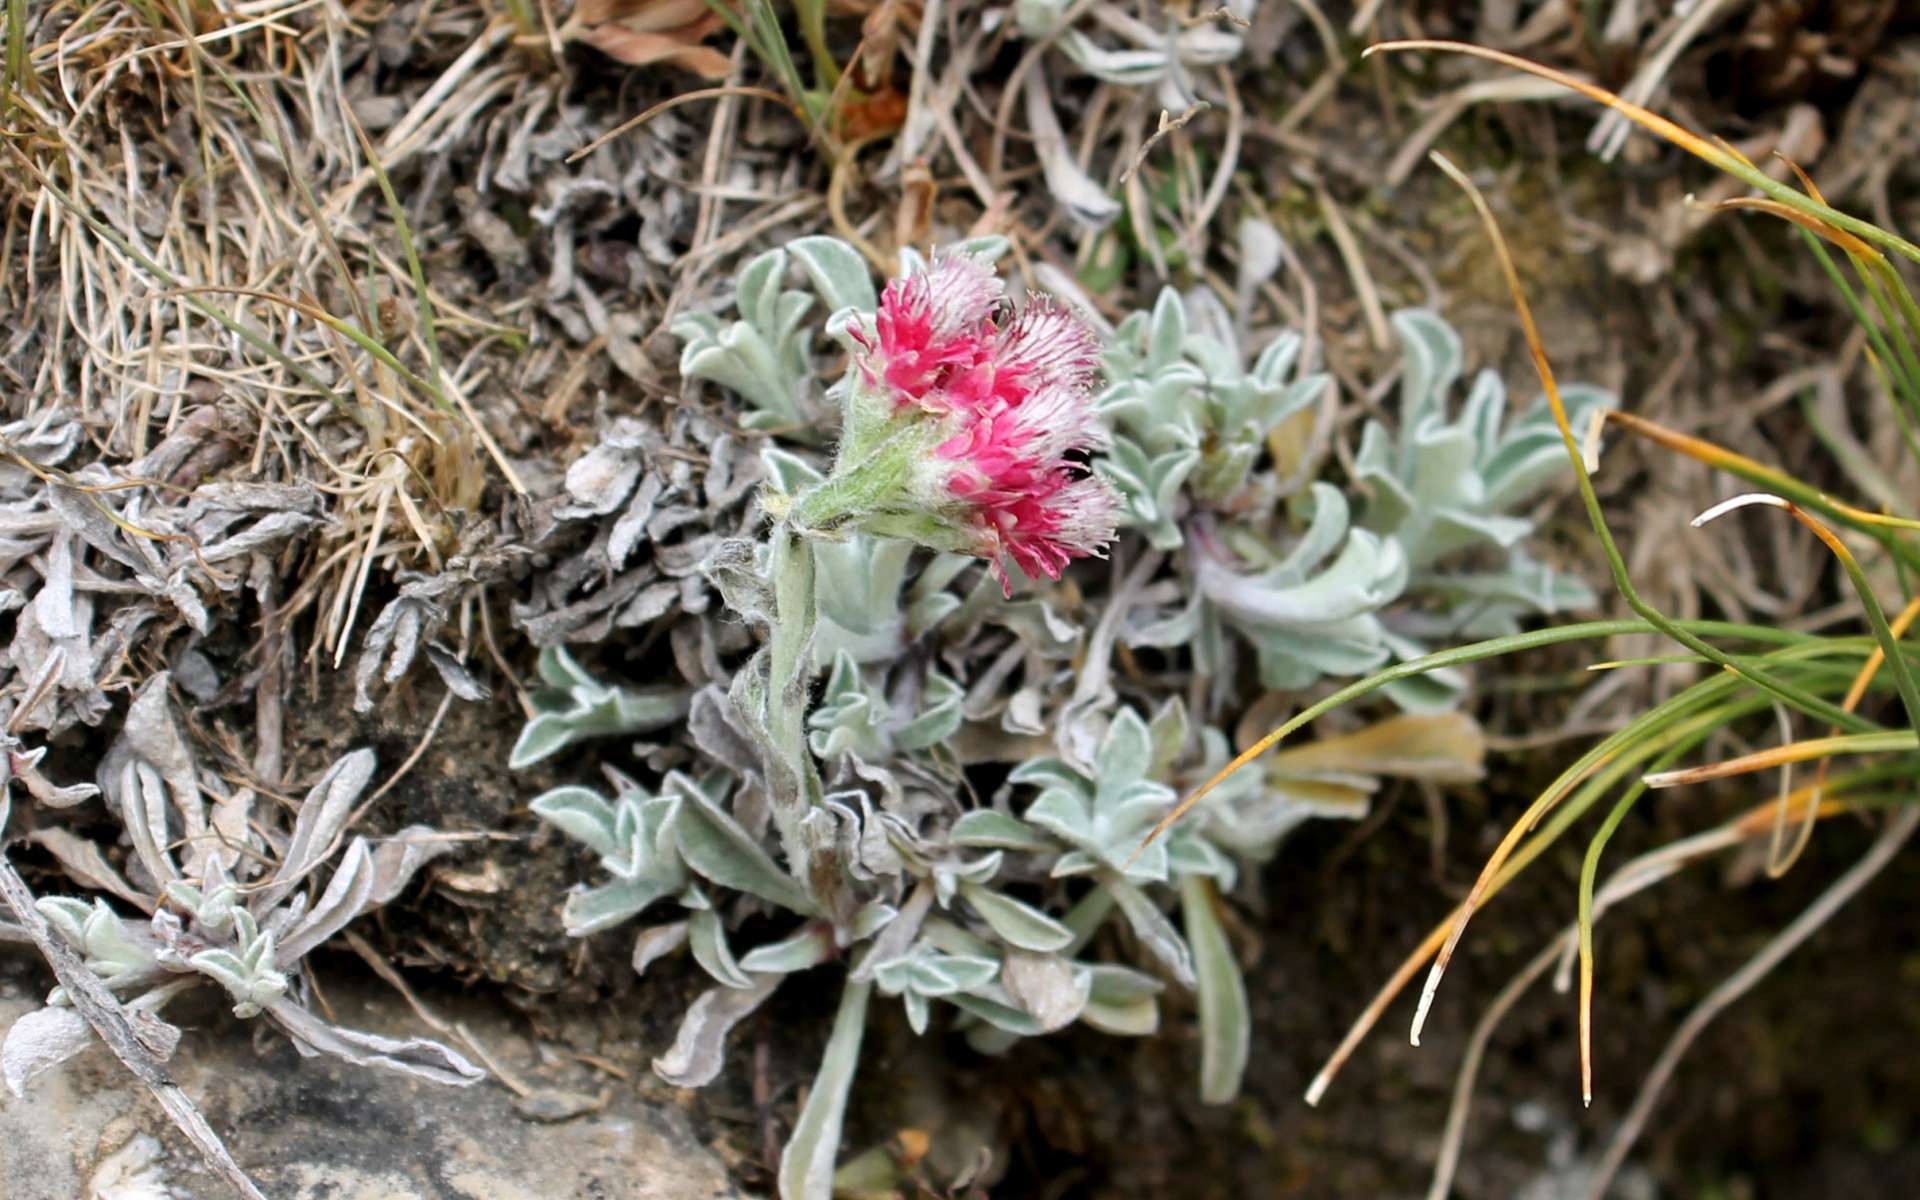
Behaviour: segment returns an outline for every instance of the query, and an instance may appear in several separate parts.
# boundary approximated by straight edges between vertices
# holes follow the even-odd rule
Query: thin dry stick
[[[1920,826],[1920,806],[1908,806],[1897,814],[1859,862],[1831,884],[1808,908],[1735,973],[1712,991],[1685,1019],[1656,1060],[1625,1119],[1609,1145],[1588,1194],[1588,1200],[1602,1200],[1682,1056],[1714,1019],[1749,991],[1871,881],[1888,864]]]
[[[1361,250],[1338,205],[1324,186],[1316,185],[1315,192],[1318,205],[1327,222],[1327,229],[1353,282],[1375,347],[1383,352],[1391,347],[1393,339],[1382,304]]]
[[[441,1018],[423,1003],[404,978],[381,954],[358,933],[348,930],[343,935],[345,941],[379,977],[398,993],[421,1021],[443,1037],[460,1041],[481,1059],[496,1079],[522,1099],[530,1095],[534,1090],[500,1065],[462,1024]]]
[[[1213,105],[1206,100],[1197,101],[1177,117],[1172,115],[1165,108],[1161,111],[1156,128],[1141,145],[1128,165],[1119,176],[1119,182],[1125,184],[1132,179],[1158,142],[1169,134],[1182,129],[1197,116],[1212,109]]]
[[[1246,127],[1245,110],[1231,71],[1223,67],[1217,69],[1216,77],[1226,101],[1226,133],[1220,147],[1218,165],[1198,208],[1176,246],[1198,256],[1203,231],[1210,227],[1225,199],[1237,170]]]
[[[1631,103],[1643,105],[1650,101],[1682,51],[1693,42],[1725,4],[1727,0],[1702,0],[1688,11],[1658,49],[1621,90],[1620,96]],[[1587,149],[1604,161],[1611,161],[1625,144],[1633,128],[1628,117],[1616,110],[1610,110],[1597,121],[1587,140]]]
[[[745,86],[731,86],[702,89],[678,95],[656,104],[594,139],[569,155],[565,161],[570,164],[593,153],[602,146],[668,110],[690,102],[729,96],[750,96],[770,101],[792,113],[804,123],[805,115],[785,96],[764,88]]]
[[[1465,1130],[1479,1069],[1492,1036],[1513,1006],[1554,963],[1568,937],[1564,934],[1553,939],[1508,984],[1493,1000],[1472,1033],[1459,1068],[1427,1200],[1445,1200],[1451,1189],[1465,1135]]]
[[[249,1200],[267,1200],[247,1176],[185,1092],[172,1080],[162,1061],[141,1042],[124,1009],[99,977],[86,967],[74,950],[53,934],[35,907],[34,898],[4,852],[0,850],[0,896],[45,959],[81,1015],[121,1061],[150,1090],[168,1116],[236,1195]]]

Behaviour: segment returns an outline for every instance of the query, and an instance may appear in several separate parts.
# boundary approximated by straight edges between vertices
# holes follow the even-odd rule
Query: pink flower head
[[[885,287],[875,319],[875,344],[855,330],[853,335],[867,352],[860,356],[860,368],[869,387],[883,387],[892,393],[896,407],[922,402],[941,391],[951,374],[974,366],[982,356],[981,336],[1004,297],[1004,285],[988,267],[967,256],[950,254],[937,257],[930,269],[898,277]]]
[[[1030,577],[1057,579],[1072,558],[1098,554],[1114,535],[1116,503],[1110,489],[1071,456],[1106,444],[1092,401],[1098,347],[1094,332],[1074,312],[1038,299],[1003,324],[1003,287],[989,268],[966,256],[936,256],[931,266],[890,282],[882,296],[872,339],[859,337],[858,368],[867,387],[891,398],[883,407],[897,416],[912,410],[939,423],[941,437],[924,472],[926,497],[948,523],[961,525],[960,545],[988,560],[1010,595],[1009,559]]]

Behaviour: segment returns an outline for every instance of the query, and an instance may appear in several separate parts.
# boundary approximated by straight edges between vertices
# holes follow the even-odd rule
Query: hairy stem
[[[782,523],[773,530],[771,564],[775,611],[770,641],[767,727],[779,759],[769,774],[774,813],[790,864],[797,868],[803,859],[799,824],[809,808],[820,798],[820,786],[806,738],[806,723],[812,672],[811,644],[817,620],[814,558],[810,544],[788,524]]]

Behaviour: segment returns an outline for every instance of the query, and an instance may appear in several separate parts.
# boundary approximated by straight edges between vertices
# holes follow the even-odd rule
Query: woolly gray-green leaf
[[[689,944],[696,960],[707,973],[723,986],[739,989],[749,989],[753,983],[734,958],[721,919],[711,908],[694,910],[689,919]]]
[[[866,311],[876,310],[878,303],[866,260],[851,246],[837,238],[816,235],[798,238],[787,243],[786,248],[800,265],[829,312],[850,308]]]
[[[682,801],[674,825],[681,854],[692,869],[719,886],[750,893],[801,915],[813,915],[816,907],[801,888],[741,826],[690,783],[682,786]]]
[[[1192,952],[1197,978],[1196,988],[1201,1032],[1201,1068],[1200,1093],[1203,1104],[1227,1104],[1237,1095],[1249,1056],[1251,1019],[1244,984],[1232,949],[1214,911],[1212,888],[1203,878],[1192,876],[1181,880],[1180,892],[1187,940]]]
[[[953,845],[976,848],[1003,849],[1031,852],[1044,852],[1052,847],[1045,837],[1021,820],[1006,813],[991,809],[975,809],[964,814],[955,821],[948,834],[948,839]]]
[[[1072,942],[1073,934],[1068,928],[1029,905],[979,884],[962,882],[960,893],[1000,937],[1012,945],[1028,950],[1046,953],[1062,950]]]
[[[1176,981],[1189,988],[1194,986],[1196,979],[1191,951],[1176,929],[1155,903],[1135,885],[1125,880],[1111,879],[1107,885],[1142,944],[1172,975]]]
[[[549,791],[536,798],[530,806],[533,813],[603,857],[611,856],[621,850],[617,837],[614,806],[591,789],[578,786],[563,786]]]
[[[653,1072],[671,1085],[682,1087],[702,1087],[718,1076],[724,1064],[724,1048],[727,1035],[740,1020],[754,1012],[772,993],[786,976],[778,974],[756,975],[748,989],[713,987],[702,993],[686,1010],[671,1047],[652,1061]]]
[[[569,892],[562,906],[562,923],[569,937],[584,937],[622,922],[638,914],[654,903],[678,890],[657,881],[643,878],[635,880],[616,880],[608,884]]]
[[[838,1152],[847,1099],[858,1063],[872,983],[847,980],[822,1061],[780,1160],[777,1181],[779,1200],[831,1200],[833,1171]]]
[[[829,960],[833,956],[835,948],[831,930],[824,925],[810,924],[787,938],[755,948],[739,959],[739,966],[747,972],[764,973],[790,973],[809,969]]]

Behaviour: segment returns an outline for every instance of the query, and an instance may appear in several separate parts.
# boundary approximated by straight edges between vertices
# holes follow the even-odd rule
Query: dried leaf
[[[95,843],[57,827],[48,827],[32,832],[27,840],[39,845],[52,854],[68,877],[83,887],[112,894],[147,912],[152,912],[156,903],[155,899],[137,890],[108,862]]]
[[[283,999],[265,1008],[266,1015],[293,1040],[296,1048],[307,1054],[324,1054],[360,1065],[381,1067],[430,1082],[466,1087],[485,1079],[487,1074],[455,1051],[427,1038],[395,1039],[332,1025],[291,1001]]]
[[[282,863],[270,882],[255,895],[249,906],[255,913],[266,913],[324,861],[354,804],[370,780],[377,762],[372,750],[362,748],[338,759],[303,799]]]
[[[365,838],[355,838],[341,859],[325,892],[306,917],[285,934],[280,944],[276,962],[282,970],[290,970],[309,952],[324,942],[370,906],[376,880],[371,853]]]
[[[636,975],[643,975],[652,963],[686,944],[689,932],[689,922],[682,920],[663,925],[644,928],[636,937],[632,957],[632,965]]]
[[[94,1035],[88,1022],[72,1007],[44,1007],[19,1017],[8,1030],[4,1044],[0,1046],[0,1072],[13,1096],[22,1096],[27,1083],[39,1075],[80,1053],[93,1043]]]

